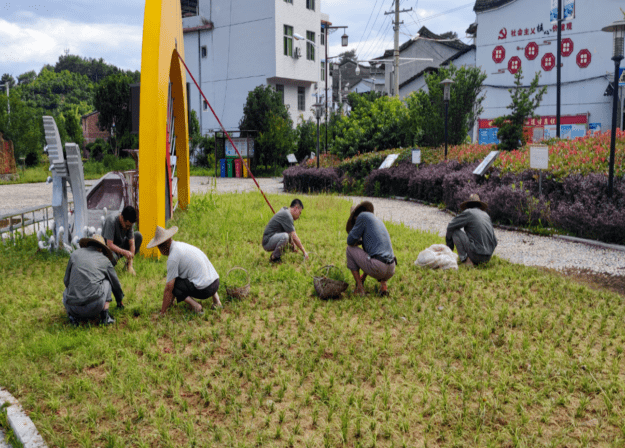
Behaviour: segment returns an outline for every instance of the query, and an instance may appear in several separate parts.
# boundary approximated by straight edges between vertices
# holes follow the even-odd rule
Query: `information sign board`
[[[253,157],[254,153],[253,139],[243,138],[232,138],[232,140],[242,157],[246,158],[249,157]],[[237,153],[232,145],[229,140],[225,140],[225,151],[226,157],[238,157]]]
[[[389,154],[380,166],[379,169],[381,169],[390,168],[396,159],[398,158],[398,154]]]
[[[417,148],[413,149],[412,150],[412,163],[415,164],[420,164],[421,162],[421,150]]]
[[[297,163],[297,160],[295,155],[293,154],[288,154],[287,157],[288,162],[293,164]]]
[[[549,169],[549,154],[547,145],[530,145],[530,168],[535,169]]]
[[[499,151],[491,151],[475,170],[474,169],[473,174],[483,176],[486,172],[486,170],[490,167],[497,157],[499,153]]]

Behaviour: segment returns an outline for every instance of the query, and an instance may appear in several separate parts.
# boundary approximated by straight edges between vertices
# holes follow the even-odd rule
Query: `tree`
[[[44,144],[43,123],[42,119],[43,111],[40,109],[32,108],[20,99],[18,92],[15,95],[12,90],[9,98],[11,110],[10,121],[6,107],[0,107],[0,132],[4,133],[4,138],[13,141],[14,147],[14,157],[19,161],[20,157],[24,157],[26,164],[30,166],[36,164],[41,155]],[[7,98],[3,91],[0,95],[0,105],[6,105]]]
[[[300,115],[301,120],[296,127],[297,143],[297,148],[295,154],[298,161],[302,160],[312,152],[316,152],[317,138],[317,129],[316,122],[311,119],[305,121]],[[322,146],[325,135],[320,127],[320,144]]]
[[[2,77],[0,79],[0,84],[4,84],[8,83],[10,89],[14,87],[16,83],[16,82],[12,75],[6,73],[2,75]],[[5,89],[7,88],[5,87],[4,87]]]
[[[342,64],[347,61],[351,61],[356,62],[357,60],[356,51],[357,50],[353,49],[352,50],[346,51],[342,53],[341,52],[339,56],[340,58],[339,64]]]
[[[477,67],[457,67],[452,64],[446,67],[439,67],[438,71],[425,76],[428,92],[421,90],[412,92],[406,100],[410,118],[410,126],[428,131],[417,137],[416,144],[427,146],[440,146],[444,140],[444,109],[442,80],[449,78],[454,80],[454,84],[451,85],[450,98],[448,109],[448,141],[452,144],[459,144],[464,141],[469,130],[473,127],[476,118],[483,111],[481,104],[484,98],[479,96],[483,89],[482,85],[487,75]]]
[[[493,121],[493,125],[499,128],[498,133],[499,144],[497,149],[510,151],[516,149],[524,143],[525,139],[523,132],[523,128],[526,118],[536,118],[534,111],[540,104],[543,96],[547,90],[546,85],[537,91],[540,72],[536,72],[534,77],[528,88],[522,85],[522,71],[520,68],[515,75],[515,87],[508,90],[511,94],[512,103],[506,107],[512,111],[510,114],[499,117]]]
[[[366,97],[353,92],[348,95],[348,101],[352,106],[352,110],[349,116],[341,118],[337,124],[332,148],[332,152],[342,158],[351,157],[359,153],[378,151],[412,144],[414,138],[420,131],[416,128],[409,126],[409,117],[407,109],[401,100],[395,97],[384,96],[371,101]]]
[[[131,116],[129,107],[131,78],[124,74],[119,73],[110,75],[97,85],[93,99],[93,103],[96,110],[100,111],[99,120],[99,126],[101,130],[112,130],[114,125],[115,138],[124,137],[131,129]],[[114,155],[118,156],[118,149],[116,146]]]
[[[30,71],[22,74],[18,76],[18,84],[22,85],[25,84],[29,84],[33,82],[36,78],[37,76],[36,71],[32,70]]]
[[[63,111],[76,105],[81,105],[81,111],[88,111],[92,108],[93,85],[86,76],[66,71],[59,73],[44,68],[32,82],[27,84],[20,84],[17,88],[21,93],[21,98],[28,106],[36,108],[42,107],[48,115],[55,115]]]
[[[292,121],[286,107],[283,103],[281,94],[273,89],[271,86],[260,85],[248,93],[248,96],[244,107],[243,116],[239,124],[242,137],[252,136],[253,137],[260,137],[260,135],[269,131],[273,125],[280,126],[284,123],[288,123],[292,130]],[[256,164],[272,165],[276,162],[275,156],[276,147],[272,146],[274,142],[267,136],[260,143],[258,138],[255,150],[254,160]],[[275,132],[274,136],[283,135]]]
[[[293,130],[291,119],[277,114],[271,113],[269,117],[269,128],[260,134],[257,140],[258,146],[262,147],[264,152],[264,159],[262,162],[265,166],[272,165],[283,165],[287,155],[294,152],[296,148],[296,131]]]

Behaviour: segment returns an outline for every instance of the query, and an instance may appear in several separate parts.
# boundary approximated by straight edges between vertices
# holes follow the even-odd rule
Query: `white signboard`
[[[530,145],[530,168],[535,169],[549,169],[549,153],[547,145]]]
[[[288,162],[291,163],[297,163],[297,160],[295,155],[293,154],[288,154],[287,157]]]
[[[499,153],[499,151],[491,151],[475,170],[474,169],[473,174],[481,176],[485,174],[487,169],[490,167],[497,157]]]
[[[390,168],[395,161],[398,157],[398,154],[389,154],[380,166],[379,169],[381,169]]]
[[[242,157],[253,157],[254,153],[253,140],[249,140],[250,144],[248,148],[248,138],[233,138],[232,140],[239,152]],[[225,140],[225,149],[226,157],[238,157],[236,152],[229,140]]]
[[[420,164],[421,162],[421,150],[419,149],[413,149],[412,152],[412,163],[415,164]]]

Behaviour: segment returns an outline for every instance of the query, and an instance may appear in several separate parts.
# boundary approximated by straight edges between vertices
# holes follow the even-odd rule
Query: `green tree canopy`
[[[21,85],[25,84],[29,84],[34,81],[37,76],[36,71],[32,70],[18,76],[18,83]]]
[[[483,110],[481,106],[483,99],[480,94],[483,89],[482,85],[487,75],[476,67],[457,67],[451,64],[447,67],[439,67],[437,72],[426,75],[427,92],[423,90],[416,91],[410,94],[406,100],[410,116],[410,126],[426,130],[415,143],[426,146],[440,146],[444,141],[444,113],[443,86],[439,83],[448,78],[454,81],[451,87],[448,111],[448,143],[453,144],[459,144],[463,142],[474,123],[476,118]]]
[[[91,109],[94,85],[86,76],[66,71],[59,73],[44,68],[36,78],[29,84],[20,84],[17,89],[19,89],[22,100],[29,106],[35,108],[42,108],[49,114],[56,114],[62,111],[67,107],[71,107],[82,103],[88,105],[87,110]]]
[[[260,85],[248,93],[247,100],[243,112],[243,116],[239,124],[239,128],[243,137],[249,136],[257,137],[258,144],[255,149],[255,162],[267,165],[276,163],[278,147],[283,148],[289,146],[281,142],[274,142],[268,136],[260,141],[260,135],[272,130],[272,126],[278,126],[282,129],[286,122],[292,130],[292,121],[288,111],[282,101],[282,97],[280,93],[275,91],[272,86]],[[281,138],[286,136],[286,132],[273,132],[272,135]],[[283,163],[281,159],[278,163]]]
[[[131,116],[129,107],[130,97],[130,85],[133,79],[129,76],[121,73],[116,73],[109,76],[97,85],[94,95],[93,101],[95,109],[100,112],[99,119],[99,127],[103,130],[112,130],[114,124],[116,135],[122,137],[129,133],[131,128]]]
[[[79,56],[69,54],[60,56],[54,68],[55,72],[59,73],[65,70],[75,73],[87,76],[93,83],[98,83],[110,75],[120,73],[125,74],[131,77],[133,83],[139,82],[140,78],[138,71],[124,71],[113,65],[107,63],[101,58],[83,58]]]
[[[394,97],[379,97],[371,101],[368,96],[362,96],[353,92],[348,95],[348,101],[352,108],[349,116],[342,117],[337,123],[332,148],[332,152],[342,158],[351,157],[357,154],[395,148],[411,144],[415,137],[419,132],[418,128],[408,126],[409,113],[402,101]]]
[[[0,84],[4,84],[8,83],[10,89],[14,87],[16,83],[16,82],[12,75],[6,73],[5,72],[0,79]],[[3,90],[5,90],[5,86],[3,86]]]
[[[17,162],[21,157],[25,157],[25,161],[29,166],[37,163],[42,153],[44,142],[42,110],[29,107],[26,103],[21,100],[19,96],[11,91],[9,100],[11,109],[10,120],[6,106],[7,102],[7,97],[4,93],[0,93],[0,132],[4,133],[4,138],[13,141],[14,147],[14,155]]]
[[[499,128],[497,136],[499,140],[498,149],[510,151],[516,149],[524,143],[523,126],[526,118],[535,117],[534,111],[539,106],[543,96],[548,88],[544,86],[537,91],[540,72],[536,72],[534,77],[529,87],[523,87],[522,82],[523,76],[520,68],[515,75],[515,87],[510,90],[512,103],[506,107],[511,110],[511,113],[497,118],[493,121],[494,126]]]

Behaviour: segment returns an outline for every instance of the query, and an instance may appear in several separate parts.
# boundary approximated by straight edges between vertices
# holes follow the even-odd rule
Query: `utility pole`
[[[561,127],[561,49],[562,41],[561,37],[562,9],[562,0],[558,0],[557,19],[557,58],[556,62],[557,66],[556,97],[556,138],[560,139]]]
[[[400,11],[399,6],[399,0],[395,0],[395,12],[394,10],[395,20],[393,21],[394,27],[394,61],[393,65],[394,71],[393,83],[394,87],[394,96],[399,96],[399,33],[400,25],[404,23],[399,21],[399,15],[400,13],[412,11],[412,8],[406,9]],[[385,15],[392,14],[394,12],[385,12]]]

